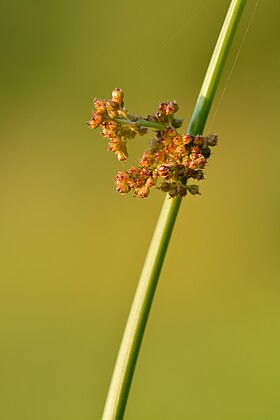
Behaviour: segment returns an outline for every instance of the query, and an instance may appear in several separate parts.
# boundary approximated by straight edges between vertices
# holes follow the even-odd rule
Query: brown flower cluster
[[[151,187],[155,186],[164,192],[168,192],[170,197],[183,197],[189,192],[192,194],[199,194],[199,189],[197,185],[188,185],[188,179],[202,180],[204,177],[203,170],[211,153],[210,148],[217,143],[217,136],[213,135],[205,137],[200,135],[194,136],[187,134],[180,136],[174,128],[169,128],[165,131],[158,131],[156,138],[152,141],[149,149],[145,151],[137,167],[132,167],[127,171],[119,171],[115,179],[115,184],[118,192],[122,193],[126,193],[133,189],[135,195],[141,197],[148,197]]]
[[[178,111],[179,107],[176,101],[172,101],[166,102],[161,102],[155,114],[149,114],[145,119],[145,120],[158,123],[163,124],[165,128],[171,127],[176,128],[174,129],[179,128],[182,124],[183,120],[176,117],[175,118],[175,113]]]
[[[205,178],[203,170],[211,153],[211,148],[217,144],[217,135],[211,135],[204,137],[200,135],[192,136],[188,134],[180,135],[176,129],[181,126],[182,120],[174,117],[179,108],[176,101],[160,103],[156,113],[149,115],[145,118],[131,116],[123,106],[123,92],[119,89],[114,89],[111,101],[94,100],[95,110],[89,125],[93,127],[102,126],[102,134],[110,140],[109,149],[116,153],[120,161],[127,158],[126,140],[134,137],[137,133],[142,134],[147,131],[147,126],[156,129],[156,135],[143,155],[137,166],[133,166],[127,171],[119,171],[115,179],[116,190],[122,194],[127,193],[132,190],[135,196],[144,198],[148,196],[152,187],[168,193],[170,197],[184,197],[188,192],[194,195],[199,193],[199,186],[187,184],[189,179],[201,180]]]
[[[141,126],[138,122],[141,118],[128,113],[128,110],[124,106],[123,99],[124,95],[121,89],[116,88],[112,93],[112,100],[104,100],[94,99],[94,110],[90,120],[87,124],[92,128],[102,127],[102,135],[110,140],[108,148],[116,154],[119,161],[123,161],[127,159],[128,156],[126,144],[128,139],[132,139],[138,134],[143,135],[147,133],[147,128]]]

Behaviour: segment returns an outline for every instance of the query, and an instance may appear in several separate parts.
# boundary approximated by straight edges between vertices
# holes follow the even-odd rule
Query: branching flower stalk
[[[144,135],[150,127],[157,133],[138,164],[127,171],[121,171],[116,175],[115,184],[118,192],[124,194],[132,190],[136,196],[144,198],[148,196],[152,187],[156,187],[167,194],[150,246],[139,281],[122,340],[104,410],[102,420],[122,420],[134,371],[146,324],[171,234],[182,199],[187,193],[199,194],[198,185],[189,185],[188,180],[192,178],[198,181],[202,179],[204,174],[203,170],[211,153],[211,148],[217,144],[217,135],[203,137],[202,134],[232,40],[236,31],[246,0],[232,0],[213,53],[197,100],[187,133],[182,135],[178,131],[182,121],[174,115],[179,110],[176,101],[166,102],[161,103],[155,114],[151,114],[144,118],[130,114],[124,106],[123,99],[123,92],[119,89],[113,90],[112,99],[107,101],[99,100],[94,100],[95,109],[88,124],[91,128],[101,127],[103,136],[109,139],[109,149],[115,153],[121,162],[127,158],[127,140],[134,138],[137,134]]]
[[[133,138],[138,134],[143,135],[152,127],[156,131],[156,135],[150,142],[149,146],[136,166],[132,166],[128,171],[119,171],[115,179],[116,190],[123,194],[133,190],[135,196],[146,198],[150,193],[150,189],[155,186],[164,192],[168,192],[171,198],[178,197],[182,198],[189,192],[193,194],[199,194],[199,189],[197,185],[187,185],[187,180],[191,178],[198,180],[204,179],[203,170],[211,153],[211,148],[217,144],[217,135],[212,135],[205,137],[199,134],[193,136],[189,134],[180,135],[177,129],[182,125],[182,120],[174,116],[179,108],[176,101],[161,102],[155,114],[151,114],[144,118],[130,114],[124,106],[122,89],[114,89],[111,100],[94,100],[95,109],[88,124],[94,128],[101,126],[103,136],[110,140],[108,149],[115,153],[121,162],[127,159],[127,141]]]

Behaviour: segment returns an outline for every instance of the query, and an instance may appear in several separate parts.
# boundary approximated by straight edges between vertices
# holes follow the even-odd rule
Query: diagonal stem
[[[170,199],[166,198],[153,236],[134,298],[124,333],[111,382],[103,415],[102,420],[122,420],[134,371],[146,324],[169,241],[181,202],[179,198]],[[210,109],[231,43],[237,28],[246,0],[232,0],[218,39],[201,88],[188,129],[190,135],[202,134]]]

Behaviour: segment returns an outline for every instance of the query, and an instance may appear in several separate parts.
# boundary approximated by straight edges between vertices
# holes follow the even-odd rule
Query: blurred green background
[[[199,1],[189,0],[128,2],[66,1],[5,1],[1,2],[1,144],[0,157],[1,283],[0,418],[4,420],[96,420],[100,418],[123,329],[146,252],[164,197],[162,193],[155,191],[146,201],[115,193],[113,178],[120,166],[113,154],[106,151],[106,142],[97,131],[91,131],[84,125],[90,116],[93,97],[109,98],[115,86],[124,89],[127,108],[132,112],[146,114],[153,112],[161,100],[177,99],[186,129],[218,34],[230,1]],[[280,149],[277,128],[279,117],[279,3],[269,0],[260,2],[227,89],[214,120],[213,116],[251,16],[256,1],[248,2],[228,60],[206,129],[219,134],[220,142],[208,165],[206,180],[201,183],[202,196],[189,197],[183,202],[172,238],[144,339],[125,416],[127,420],[190,419],[195,420],[280,419],[279,385],[280,381],[279,184],[278,160]],[[149,136],[130,142],[130,165],[139,157],[148,140]]]

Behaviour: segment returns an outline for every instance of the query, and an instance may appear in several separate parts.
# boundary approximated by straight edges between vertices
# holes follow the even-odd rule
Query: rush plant
[[[145,134],[149,128],[155,130],[155,135],[137,165],[133,166],[127,171],[119,171],[115,179],[116,190],[123,194],[133,191],[134,195],[143,198],[148,196],[152,187],[159,189],[167,195],[150,245],[132,305],[127,322],[111,382],[103,415],[102,420],[121,420],[123,417],[135,366],[149,313],[171,234],[182,199],[188,194],[199,194],[198,185],[189,183],[190,178],[199,181],[204,178],[204,169],[211,154],[211,148],[217,144],[217,135],[202,135],[229,49],[247,0],[232,0],[214,50],[186,133],[180,135],[179,130],[182,120],[177,117],[178,106],[175,100],[161,103],[155,113],[149,115],[144,118],[130,114],[124,106],[124,95],[121,89],[115,89],[110,100],[94,100],[94,110],[88,125],[93,128],[101,127],[103,136],[109,139],[109,149],[115,153],[120,162],[128,157],[127,142],[138,134]]]

